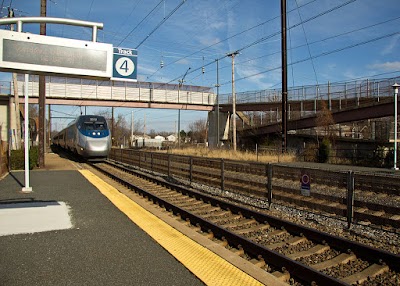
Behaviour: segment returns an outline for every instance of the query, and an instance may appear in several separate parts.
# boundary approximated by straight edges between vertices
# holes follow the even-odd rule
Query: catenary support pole
[[[236,151],[237,149],[237,141],[236,118],[236,103],[235,84],[235,78],[234,76],[235,72],[234,68],[235,64],[234,60],[236,55],[240,52],[237,51],[229,54],[227,55],[232,58],[232,120],[233,132],[232,136],[233,142],[233,150]]]
[[[394,163],[393,168],[394,170],[398,170],[397,163],[397,136],[398,120],[397,122],[398,115],[398,94],[400,85],[396,83],[391,87],[393,87],[394,93],[394,158],[393,156]]]
[[[44,169],[45,165],[45,137],[45,111],[46,89],[46,80],[44,75],[39,75],[39,127],[39,167]],[[47,0],[41,0],[41,4],[40,17],[47,17]],[[40,35],[46,35],[46,23],[40,23]]]
[[[282,57],[281,55],[282,65],[282,153],[286,152],[287,148],[287,119],[288,121],[287,114],[288,106],[287,97],[288,93],[287,88],[287,46],[286,23],[286,0],[281,0],[281,51]]]

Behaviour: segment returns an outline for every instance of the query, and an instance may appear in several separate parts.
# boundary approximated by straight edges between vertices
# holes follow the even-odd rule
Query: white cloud
[[[214,22],[210,24],[208,24],[208,28],[214,29],[216,30],[220,30],[226,27],[226,23],[221,21],[217,22]]]
[[[273,82],[279,79],[279,69],[278,72],[273,71],[267,73],[263,73],[264,69],[253,66],[245,65],[241,65],[237,70],[238,75],[238,79],[242,78],[246,78],[245,82],[239,82],[242,87],[243,84],[243,88],[249,90],[266,89],[271,88]]]
[[[372,69],[386,71],[396,71],[400,70],[400,63],[399,61],[395,61],[396,62],[375,63],[377,64],[367,65],[368,69]]]
[[[187,59],[181,59],[175,63],[178,63],[176,64],[185,65],[186,66],[190,64],[189,60]]]
[[[397,36],[392,37],[389,43],[383,50],[381,53],[382,55],[386,55],[390,54],[394,51],[396,46],[397,46],[397,42],[399,41],[400,37],[400,35],[395,35]]]
[[[209,36],[200,36],[202,37],[198,37],[199,42],[203,45],[208,47],[209,46],[215,45],[221,41],[221,39],[217,37]]]

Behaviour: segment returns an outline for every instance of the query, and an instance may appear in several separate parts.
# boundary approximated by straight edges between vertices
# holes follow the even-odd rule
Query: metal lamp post
[[[397,98],[400,85],[396,83],[393,85],[392,85],[394,92],[394,165],[393,169],[396,170],[398,170],[397,165],[397,115],[398,113],[397,108],[398,102]]]

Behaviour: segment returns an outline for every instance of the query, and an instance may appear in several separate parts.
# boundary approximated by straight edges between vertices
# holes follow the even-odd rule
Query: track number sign
[[[112,80],[133,81],[137,82],[137,51],[132,49],[113,47],[113,75]]]

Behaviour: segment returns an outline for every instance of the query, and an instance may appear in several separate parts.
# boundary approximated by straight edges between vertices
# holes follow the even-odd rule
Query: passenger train
[[[86,159],[99,159],[107,158],[111,147],[111,135],[106,120],[103,116],[93,115],[81,115],[71,122],[68,126],[53,137],[53,144],[62,148],[68,150],[81,156]]]

